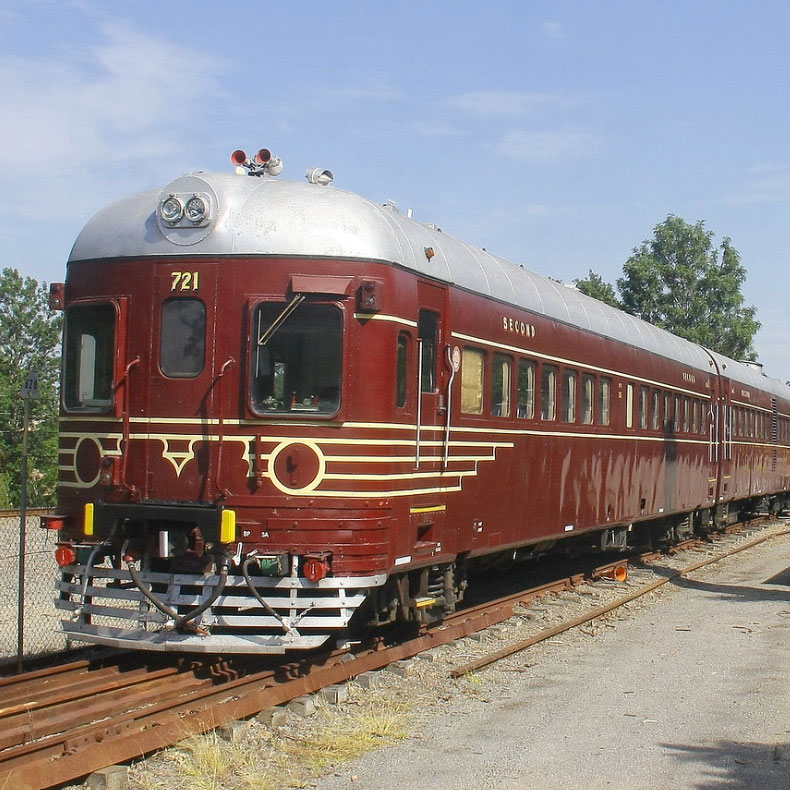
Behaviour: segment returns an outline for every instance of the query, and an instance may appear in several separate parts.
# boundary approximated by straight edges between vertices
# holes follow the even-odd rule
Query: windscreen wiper
[[[305,294],[296,294],[293,298],[263,333],[258,337],[257,342],[258,347],[264,347],[275,333],[306,298]]]

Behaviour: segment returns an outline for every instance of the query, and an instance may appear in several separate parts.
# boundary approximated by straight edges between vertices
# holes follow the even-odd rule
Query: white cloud
[[[580,157],[589,151],[595,142],[594,136],[586,132],[568,131],[511,131],[503,136],[495,146],[496,153],[508,158],[535,163],[551,163]]]
[[[737,192],[733,192],[726,198],[726,202],[731,204],[740,205],[767,203],[785,203],[790,201],[790,165],[760,165],[750,168],[746,173],[746,177],[743,184]]]
[[[190,129],[214,91],[222,64],[210,55],[138,32],[124,25],[108,24],[101,28],[101,42],[92,48],[70,51],[61,50],[49,58],[0,57],[0,173],[0,184],[15,197],[0,208],[5,211],[23,214],[35,211],[43,190],[57,200],[61,214],[67,214],[90,179],[85,175],[100,162],[108,167],[157,161],[170,157],[182,138]]]
[[[548,21],[543,23],[542,23],[540,27],[544,34],[549,37],[555,39],[559,39],[563,37],[563,28],[559,23],[552,21]]]
[[[456,126],[438,121],[412,121],[409,126],[415,133],[427,137],[463,137],[470,133],[466,130],[460,129]]]
[[[554,106],[568,103],[566,99],[552,94],[536,92],[506,91],[476,91],[462,94],[448,99],[445,103],[450,107],[481,116],[514,116],[543,109],[548,106]]]
[[[373,82],[364,85],[325,89],[321,93],[322,98],[333,100],[350,101],[355,102],[359,101],[392,102],[400,102],[405,98],[402,90],[393,87],[385,83]]]

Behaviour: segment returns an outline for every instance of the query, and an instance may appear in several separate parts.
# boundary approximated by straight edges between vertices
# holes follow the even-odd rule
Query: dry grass
[[[191,735],[176,746],[164,753],[163,759],[158,759],[155,767],[150,760],[134,783],[145,790],[161,790],[165,788],[192,790],[274,790],[275,785],[267,781],[257,765],[258,757],[255,752],[224,740],[212,731],[204,735]]]
[[[300,737],[283,739],[279,749],[292,766],[294,760],[314,774],[324,771],[330,766],[349,761],[383,745],[405,738],[408,732],[407,708],[404,704],[386,700],[365,703],[354,709],[339,711],[321,710],[315,727],[310,727],[311,731]]]
[[[409,730],[408,705],[368,693],[353,697],[349,704],[338,706],[320,705],[314,716],[276,732],[253,722],[243,744],[230,744],[215,733],[189,736],[176,746],[137,766],[132,775],[133,786],[145,790],[276,790],[305,787],[314,778],[330,768],[361,756],[369,751],[405,738]]]

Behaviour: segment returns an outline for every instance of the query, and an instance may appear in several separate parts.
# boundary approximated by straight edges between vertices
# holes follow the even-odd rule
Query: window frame
[[[517,389],[516,408],[516,415],[517,419],[535,419],[536,384],[538,364],[535,361],[530,359],[522,357],[518,359],[518,364],[516,385]],[[527,371],[531,371],[531,388],[528,386],[530,382],[530,376],[526,375],[526,382],[527,386],[522,391],[522,370]],[[522,405],[525,407],[523,415],[521,412]],[[522,395],[525,394],[525,399],[522,404]]]
[[[596,425],[607,427],[611,425],[611,406],[612,400],[611,396],[613,379],[611,377],[605,376],[601,376],[598,380],[598,396],[597,401],[598,405]]]
[[[165,378],[173,380],[191,380],[200,377],[206,370],[207,349],[208,311],[205,301],[198,296],[180,296],[167,297],[160,305],[159,330],[159,345],[157,353],[157,363],[159,371]],[[170,355],[173,350],[173,342],[175,338],[170,334],[170,325],[166,319],[166,311],[169,305],[182,305],[191,304],[199,306],[201,310],[202,332],[202,344],[200,348],[200,368],[190,369],[184,368],[180,370],[170,367]],[[177,356],[182,360],[186,358],[182,353]]]
[[[461,414],[473,417],[483,416],[485,409],[485,375],[487,355],[484,350],[474,346],[464,346],[461,351],[460,388],[459,410]],[[469,404],[468,397],[470,393],[474,396],[474,409],[468,408]],[[480,363],[473,369],[471,364],[466,363],[473,358],[477,359]],[[472,373],[479,374],[473,381],[468,376]]]
[[[257,328],[259,311],[269,305],[274,305],[283,309],[288,303],[281,298],[261,298],[251,304],[249,311],[250,337],[250,348],[248,356],[247,395],[248,409],[258,418],[285,419],[331,419],[339,413],[343,405],[344,389],[346,384],[345,365],[345,353],[347,317],[344,305],[337,301],[310,300],[299,306],[295,312],[297,316],[300,310],[319,308],[332,308],[338,321],[336,326],[339,357],[337,363],[337,394],[333,409],[320,410],[320,399],[318,408],[299,405],[295,409],[291,403],[289,409],[284,408],[287,393],[283,391],[283,408],[266,410],[256,405],[255,383],[257,364],[257,356],[263,347],[258,346]],[[288,325],[286,321],[271,337],[276,338],[283,327]],[[274,381],[272,387],[272,399],[276,396]],[[272,360],[272,370],[276,363]],[[326,389],[335,388],[334,384]]]
[[[578,386],[579,378],[578,373],[575,369],[569,368],[563,368],[561,378],[561,389],[560,402],[561,422],[568,424],[576,424],[578,417]]]
[[[540,415],[541,421],[550,422],[556,422],[557,418],[557,381],[559,373],[559,366],[543,363],[541,366],[540,381],[541,379],[540,402]]]
[[[597,382],[595,375],[582,371],[581,377],[580,394],[580,423],[583,425],[593,425],[595,421],[596,389]]]
[[[513,356],[498,351],[491,354],[491,378],[489,390],[490,396],[489,412],[492,416],[506,418],[511,417],[513,380]],[[501,388],[501,396],[497,402],[497,386]],[[501,380],[498,376],[498,363],[501,376]],[[495,412],[499,406],[499,413]]]
[[[120,356],[125,340],[123,336],[122,305],[113,300],[100,299],[96,300],[82,300],[73,302],[64,310],[64,324],[61,345],[62,351],[61,374],[62,378],[61,395],[61,403],[65,412],[75,414],[105,415],[118,412],[118,400],[115,395],[117,378],[120,367]],[[71,337],[69,329],[69,313],[73,315],[73,311],[88,308],[108,308],[112,314],[112,334],[108,347],[108,353],[105,360],[109,366],[109,397],[95,400],[100,401],[90,406],[76,406],[68,401],[69,383],[69,365],[71,360],[68,344]],[[79,368],[75,368],[77,389],[80,390],[81,364]],[[93,379],[95,391],[96,370],[94,364]],[[80,347],[80,364],[82,351]]]

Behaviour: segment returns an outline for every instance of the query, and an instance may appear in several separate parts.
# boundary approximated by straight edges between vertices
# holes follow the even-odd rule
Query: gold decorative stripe
[[[417,328],[417,322],[410,319],[407,319],[396,316],[376,313],[371,314],[367,313],[356,313],[352,314],[354,318],[360,320],[367,320],[391,322],[404,325],[413,328]]]
[[[753,404],[751,403],[737,400],[731,397],[730,404],[744,407],[748,409],[765,413],[769,415],[773,413],[771,409]]]
[[[323,479],[329,480],[370,481],[386,481],[428,479],[435,478],[460,478],[478,475],[477,470],[462,470],[452,471],[442,470],[421,472],[384,474],[341,474],[327,473],[323,475]],[[492,458],[480,459],[482,461],[496,459]]]
[[[419,507],[413,507],[409,509],[409,514],[419,514],[435,512],[442,512],[446,511],[446,505],[437,505],[439,506]]]

